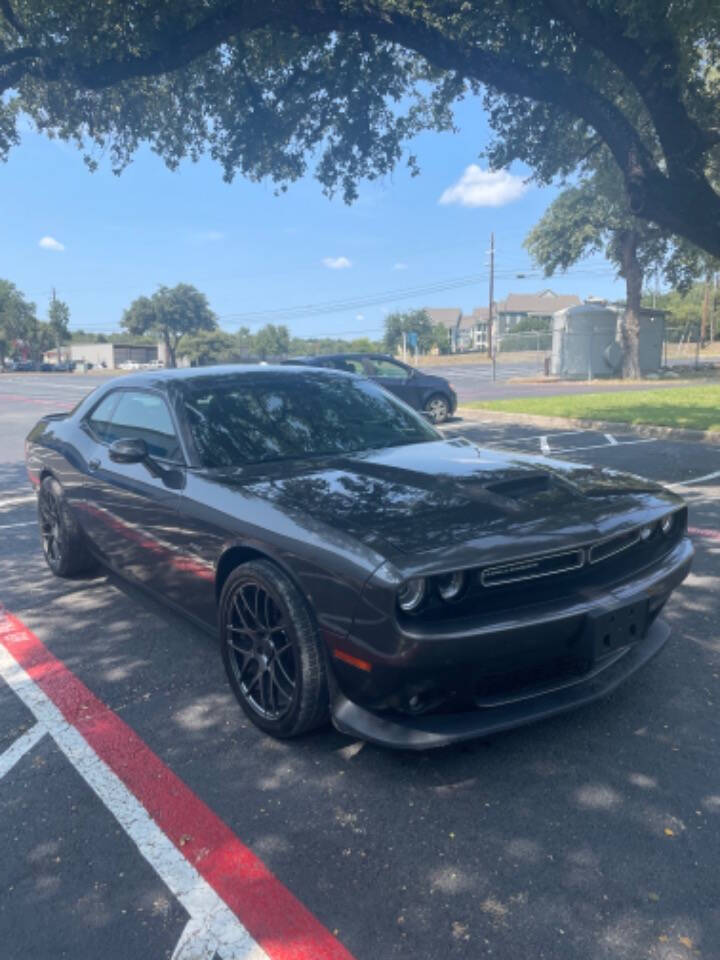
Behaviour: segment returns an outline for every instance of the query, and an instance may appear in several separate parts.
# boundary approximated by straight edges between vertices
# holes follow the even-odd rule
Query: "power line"
[[[279,323],[337,313],[345,313],[372,306],[382,305],[389,301],[416,299],[447,291],[465,288],[488,281],[488,273],[480,273],[435,281],[431,283],[383,291],[368,295],[252,311],[223,314],[219,315],[219,319],[239,324],[260,325],[264,323]],[[549,282],[554,278],[546,277],[539,271],[528,271],[526,267],[508,267],[495,271],[496,278],[509,279],[516,277],[521,270],[524,274],[523,279],[533,277],[543,278]],[[564,272],[561,276],[586,275],[599,277],[614,274],[614,270],[598,265]],[[82,324],[82,329],[88,332],[107,332],[107,323]]]
[[[290,319],[299,319],[306,315],[311,316],[321,313],[345,312],[367,306],[380,305],[390,300],[413,299],[439,292],[474,285],[485,279],[485,275],[476,274],[443,280],[428,284],[379,292],[370,295],[339,299],[264,310],[220,315],[219,319],[234,320],[238,322],[269,322]]]

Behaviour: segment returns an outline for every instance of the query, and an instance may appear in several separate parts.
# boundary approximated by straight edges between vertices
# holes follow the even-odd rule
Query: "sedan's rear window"
[[[286,378],[276,374],[213,378],[192,378],[182,384],[187,423],[203,465],[210,468],[331,454],[341,454],[439,439],[439,434],[416,413],[369,381],[309,372]]]

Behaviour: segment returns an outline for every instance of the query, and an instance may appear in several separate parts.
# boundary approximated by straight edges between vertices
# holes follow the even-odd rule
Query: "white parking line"
[[[656,442],[658,438],[652,437],[643,439],[628,441],[617,441],[611,445],[607,443],[554,449],[551,450],[552,455],[570,452],[582,452],[587,450],[602,449],[608,449],[610,446],[617,447],[628,445],[637,445]]]
[[[683,487],[701,483],[715,479],[720,478],[720,470],[698,477],[666,485],[670,488]]]
[[[635,445],[656,442],[658,438],[654,437],[647,437],[628,439],[619,439],[611,434],[596,434],[605,438],[603,443],[584,445],[574,445],[558,448],[552,447],[552,441],[562,437],[593,435],[594,431],[582,431],[562,431],[546,435],[534,435],[526,437],[489,441],[485,443],[480,442],[479,446],[496,447],[511,449],[524,445],[537,443],[542,454],[551,456],[557,454],[630,445]]]
[[[36,502],[37,498],[35,494],[30,494],[22,496],[2,500],[0,500],[0,509],[5,507],[16,506],[27,503],[32,503]]]
[[[37,526],[37,520],[33,520],[31,521],[21,522],[10,524],[0,525],[0,530],[3,530],[28,526]]]
[[[13,763],[30,748],[31,732],[36,731],[36,738],[47,732],[77,771],[119,823],[144,858],[157,873],[195,922],[197,929],[205,931],[206,937],[212,939],[215,949],[224,960],[268,960],[268,955],[251,936],[232,911],[157,825],[142,805],[74,727],[65,720],[59,710],[0,643],[0,675],[36,717],[38,724],[20,738],[23,743],[19,746],[14,745],[2,755],[1,760],[14,750],[6,762]],[[178,955],[185,960],[195,956],[189,949]],[[201,959],[213,955],[206,952],[198,955]]]
[[[171,960],[212,960],[216,955],[216,945],[209,931],[203,925],[199,923],[192,917],[184,928],[172,954]]]
[[[34,747],[41,738],[45,735],[46,731],[40,724],[36,723],[29,729],[14,741],[11,746],[0,755],[0,780],[4,777],[25,754]]]

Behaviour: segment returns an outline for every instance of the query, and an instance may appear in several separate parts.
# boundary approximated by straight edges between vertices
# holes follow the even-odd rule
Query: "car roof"
[[[367,358],[372,359],[395,360],[397,359],[387,354],[368,352],[354,352],[350,353],[325,354],[310,356],[303,356],[290,358],[284,362],[287,366],[294,363],[303,364],[310,364],[330,360],[358,359]]]
[[[266,375],[271,376],[307,376],[308,372],[301,364],[295,367],[290,363],[283,364],[232,364],[196,367],[168,368],[139,371],[115,378],[108,382],[107,387],[130,385],[161,386],[172,382],[189,381],[205,377],[222,378],[236,376]],[[353,375],[338,370],[318,368],[316,372],[329,377],[349,377]]]

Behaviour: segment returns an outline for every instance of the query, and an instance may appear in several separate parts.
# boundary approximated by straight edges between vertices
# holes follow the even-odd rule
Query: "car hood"
[[[549,544],[585,541],[613,533],[625,524],[645,522],[650,513],[660,514],[681,501],[654,483],[634,476],[549,459],[483,448],[461,438],[385,449],[323,460],[268,464],[243,470],[235,479],[246,491],[268,500],[283,511],[301,513],[358,538],[371,547],[392,554],[426,556],[436,550],[446,556],[449,547],[466,547],[467,562],[477,562],[476,551],[509,541],[520,542],[528,553],[536,547],[547,551]]]

